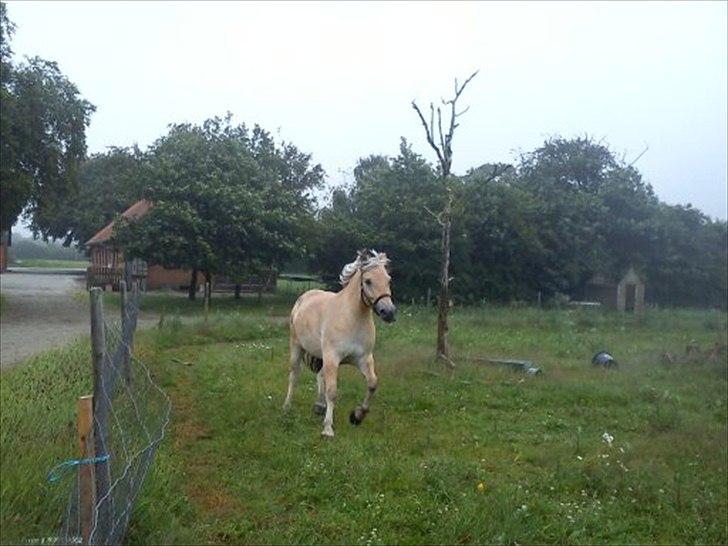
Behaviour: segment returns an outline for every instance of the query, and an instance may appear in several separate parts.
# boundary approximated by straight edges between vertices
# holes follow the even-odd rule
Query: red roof
[[[121,216],[128,219],[135,219],[141,217],[147,213],[151,207],[151,203],[147,199],[139,200],[123,212]],[[101,244],[106,242],[110,239],[113,232],[114,220],[98,232],[84,244],[89,245]]]

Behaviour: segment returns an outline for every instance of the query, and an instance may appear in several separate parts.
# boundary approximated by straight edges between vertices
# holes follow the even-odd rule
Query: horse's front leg
[[[350,422],[355,425],[360,425],[369,410],[369,405],[372,397],[378,386],[378,380],[375,372],[373,356],[371,354],[361,359],[357,364],[359,369],[365,377],[367,384],[367,391],[364,399],[361,405],[354,409],[350,414]]]
[[[334,437],[333,424],[333,415],[337,394],[337,377],[339,362],[337,358],[329,354],[324,354],[322,372],[323,377],[326,403],[326,410],[323,425],[322,435],[326,437]]]

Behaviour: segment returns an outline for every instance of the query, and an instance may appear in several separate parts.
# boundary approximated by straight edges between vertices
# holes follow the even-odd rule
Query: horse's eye
[[[371,285],[371,280],[369,279],[365,279],[365,284],[367,285]]]

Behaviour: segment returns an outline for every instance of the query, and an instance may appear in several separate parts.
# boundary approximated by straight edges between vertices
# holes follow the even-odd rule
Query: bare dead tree
[[[461,116],[469,109],[467,108],[457,113],[457,102],[468,83],[478,74],[477,70],[460,85],[455,78],[454,95],[449,101],[442,100],[442,106],[450,108],[447,132],[443,133],[443,116],[441,106],[436,107],[430,102],[430,118],[428,122],[413,99],[412,106],[417,113],[424,128],[427,140],[437,155],[441,179],[446,191],[446,196],[443,209],[438,213],[430,212],[441,226],[441,251],[440,290],[438,298],[438,320],[436,358],[453,368],[455,364],[450,357],[448,319],[450,300],[449,288],[450,242],[453,198],[451,185],[449,183],[452,161],[452,142],[455,130],[459,124],[455,121]],[[439,144],[435,141],[439,136]]]
[[[450,183],[452,159],[452,143],[455,130],[459,125],[456,120],[468,111],[469,107],[457,112],[457,102],[467,85],[479,73],[476,71],[460,85],[455,78],[454,95],[449,101],[442,100],[442,107],[430,103],[429,123],[414,100],[411,105],[419,117],[425,131],[427,141],[437,155],[442,183],[445,189],[445,198],[443,209],[437,213],[426,209],[434,217],[441,227],[441,251],[440,290],[438,298],[438,317],[436,357],[453,370],[455,364],[450,356],[448,318],[450,303],[449,283],[451,279],[449,271],[450,265],[450,241],[453,207],[453,191]],[[496,165],[488,180],[494,179],[505,171],[509,166],[500,169]],[[446,119],[446,132],[443,132],[443,107],[450,110],[444,114],[449,116],[449,123]]]

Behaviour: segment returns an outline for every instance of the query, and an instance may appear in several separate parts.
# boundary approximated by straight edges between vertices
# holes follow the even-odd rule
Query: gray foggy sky
[[[12,43],[16,58],[33,54],[54,61],[97,108],[87,133],[89,152],[103,151],[106,146],[139,144],[143,148],[165,133],[169,122],[196,122],[232,111],[235,122],[258,123],[309,153],[325,167],[330,184],[349,179],[357,158],[374,153],[397,155],[400,135],[409,139],[417,151],[434,161],[410,102],[414,97],[421,105],[451,94],[453,79],[480,70],[461,100],[470,107],[454,137],[454,173],[491,161],[512,162],[519,151],[531,151],[551,135],[575,136],[587,134],[606,141],[614,151],[631,161],[649,144],[649,151],[635,164],[663,201],[694,205],[713,217],[726,218],[727,156],[727,2],[406,3],[90,2],[9,2],[7,14],[18,27]]]

